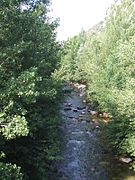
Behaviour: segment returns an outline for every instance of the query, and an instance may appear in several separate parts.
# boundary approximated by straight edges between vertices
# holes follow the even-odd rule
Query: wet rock
[[[69,140],[67,144],[68,146],[71,145],[73,146],[85,144],[85,141],[81,140],[76,140],[72,139],[74,140]]]
[[[78,106],[77,108],[78,110],[82,110],[86,109],[86,106]]]
[[[79,117],[79,121],[86,121],[86,117],[80,114]]]
[[[91,123],[95,123],[95,119],[90,120],[93,122]]]
[[[64,107],[64,110],[67,111],[68,111],[73,109],[70,107]]]
[[[78,119],[77,118],[73,118],[72,121],[77,122],[78,122]]]
[[[79,87],[79,83],[73,83],[75,84],[72,83],[73,86],[77,88]]]
[[[95,172],[96,168],[97,167],[92,167],[91,170],[93,172]]]
[[[90,135],[88,136],[93,136],[93,135],[90,131],[86,131],[86,134]]]
[[[86,100],[84,98],[83,103],[86,103]]]
[[[96,125],[98,126],[95,126],[95,129],[100,129],[100,126]]]
[[[93,125],[92,124],[91,129],[92,131],[96,131],[95,130],[97,131],[101,128],[97,125],[98,126]]]
[[[72,133],[72,134],[77,135],[81,135],[85,132],[81,131],[75,131],[73,132]]]
[[[93,122],[89,120],[90,124],[93,125]]]
[[[73,119],[75,117],[73,116],[68,116],[69,119]]]
[[[109,114],[105,112],[103,114],[104,119],[105,118],[109,118]]]
[[[97,115],[98,114],[97,111],[92,111],[91,109],[90,114],[93,115]]]
[[[128,163],[132,162],[132,159],[128,157],[121,157],[119,160],[124,163]]]
[[[86,87],[86,85],[82,84],[78,85],[78,88],[81,89],[85,89]]]
[[[75,147],[73,147],[73,150],[76,151],[78,149]]]
[[[71,108],[72,104],[73,103],[65,103],[64,106],[68,108]]]
[[[72,106],[72,103],[67,103],[67,106],[70,107]]]
[[[83,117],[83,115],[81,114],[79,114],[79,117]]]
[[[79,95],[80,97],[84,96],[84,93],[80,93]]]
[[[109,114],[105,112],[101,112],[99,111],[98,113],[99,117],[104,118],[109,118],[111,116]]]
[[[73,108],[72,110],[75,112],[78,112],[78,109]]]

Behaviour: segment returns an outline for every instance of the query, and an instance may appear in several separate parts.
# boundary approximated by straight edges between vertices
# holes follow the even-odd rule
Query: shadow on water
[[[110,152],[105,150],[104,148],[107,142],[101,140],[102,128],[97,122],[92,120],[89,113],[87,104],[83,103],[83,96],[82,89],[78,92],[75,90],[71,92],[70,90],[70,86],[66,86],[64,90],[67,95],[67,91],[69,94],[61,106],[61,114],[63,118],[62,125],[61,123],[60,129],[63,140],[61,150],[59,155],[63,158],[54,162],[54,173],[50,174],[49,180],[135,180],[135,172],[129,170],[128,165],[117,161],[114,157]]]

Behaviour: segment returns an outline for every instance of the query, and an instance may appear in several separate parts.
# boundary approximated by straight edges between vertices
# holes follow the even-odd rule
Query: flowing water
[[[101,132],[101,128],[99,124],[93,122],[88,111],[89,107],[83,102],[83,97],[80,97],[80,92],[72,91],[67,97],[61,107],[61,112],[63,119],[60,129],[60,131],[64,141],[61,148],[60,155],[62,159],[57,161],[54,163],[55,171],[53,175],[48,180],[135,180],[135,174],[131,171],[129,171],[127,167],[120,163],[116,162],[112,157],[113,156],[104,151],[103,145],[105,148],[106,144],[101,141],[100,136]]]

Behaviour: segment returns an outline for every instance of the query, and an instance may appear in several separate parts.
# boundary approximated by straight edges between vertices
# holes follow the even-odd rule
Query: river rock
[[[78,106],[77,108],[78,110],[82,110],[86,109],[86,106]]]
[[[92,123],[96,123],[95,119],[92,119],[91,121]]]
[[[95,126],[95,129],[100,129],[100,126],[96,125],[98,126]]]
[[[73,119],[75,117],[73,116],[68,116],[69,119]]]
[[[103,118],[109,118],[109,114],[105,112],[103,112]]]
[[[79,114],[79,117],[83,117],[83,115],[81,114]]]
[[[72,109],[74,112],[78,112],[78,109],[74,109],[76,108]]]
[[[129,157],[122,157],[119,159],[121,162],[128,163],[132,162],[132,159]]]
[[[80,89],[85,89],[86,87],[86,85],[82,84],[81,84],[77,87]]]
[[[66,105],[69,107],[73,106],[72,105],[72,103],[67,103]]]
[[[90,111],[90,114],[93,115],[97,115],[97,111]]]
[[[96,169],[96,167],[92,167],[91,170],[93,173]]]
[[[67,111],[68,111],[73,109],[70,107],[64,107],[64,110]]]
[[[84,96],[84,93],[80,93],[79,96],[82,97]]]

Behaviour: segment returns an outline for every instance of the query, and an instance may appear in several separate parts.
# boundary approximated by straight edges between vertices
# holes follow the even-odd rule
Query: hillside
[[[97,33],[101,32],[103,28],[103,23],[105,22],[102,21],[100,22],[99,23],[95,25],[87,31],[86,30],[86,34],[91,35],[93,33]]]

